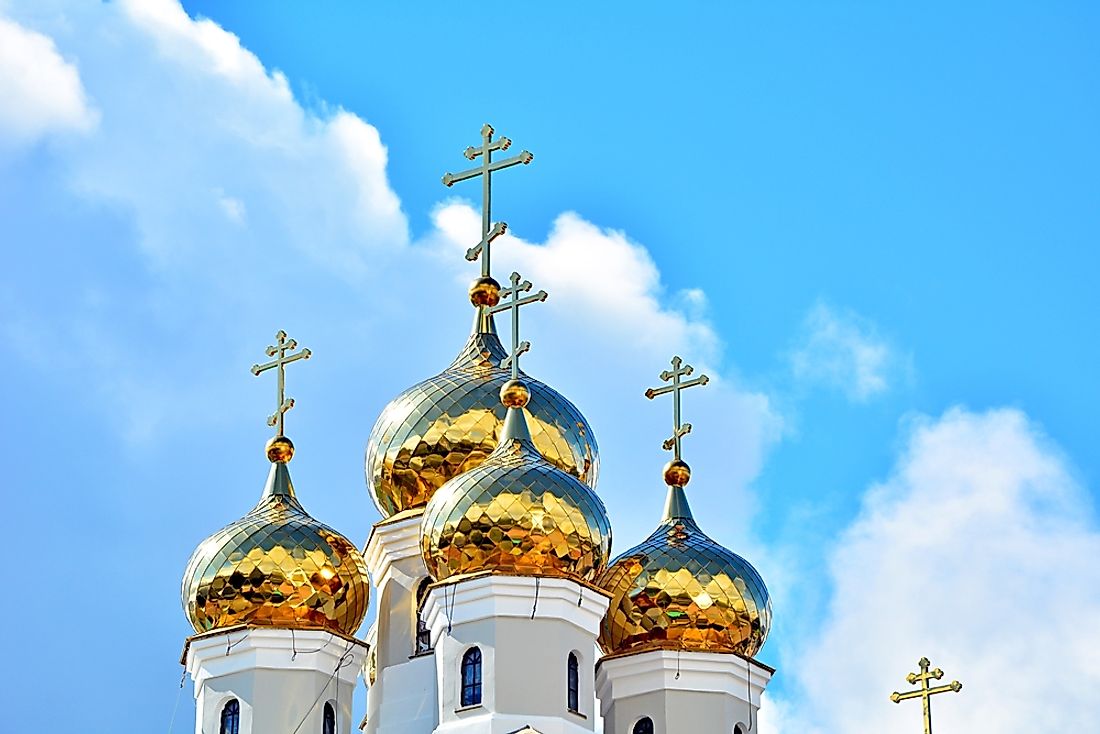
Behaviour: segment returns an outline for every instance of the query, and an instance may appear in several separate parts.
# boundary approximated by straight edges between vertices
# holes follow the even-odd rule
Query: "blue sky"
[[[454,5],[411,5],[127,2],[0,2],[0,236],[0,336],[5,344],[8,543],[48,574],[22,577],[2,615],[15,666],[0,674],[7,702],[42,700],[43,683],[70,661],[66,701],[85,731],[167,727],[181,671],[176,660],[188,627],[177,600],[179,577],[196,542],[250,508],[262,485],[271,387],[246,372],[281,327],[317,355],[291,376],[295,482],[308,509],[361,544],[377,517],[362,483],[362,447],[379,410],[396,392],[442,368],[462,343],[470,316],[463,294],[476,188],[448,191],[439,182],[487,120],[537,157],[531,166],[499,176],[493,207],[515,234],[498,248],[498,274],[516,266],[552,296],[523,322],[535,347],[524,365],[573,399],[593,424],[604,455],[601,485],[621,552],[645,536],[659,514],[666,411],[640,397],[674,351],[709,371],[715,384],[684,400],[695,431],[684,446],[695,469],[691,498],[709,533],[760,567],[774,594],[776,626],[761,659],[779,668],[761,724],[765,731],[910,731],[915,715],[885,701],[923,653],[968,686],[936,716],[950,731],[1019,731],[1037,716],[1072,732],[1100,714],[1092,690],[1100,677],[1080,652],[1100,643],[1100,575],[1087,561],[1100,549],[1094,419],[1100,410],[1097,273],[1100,269],[1099,10],[1088,3],[746,4],[501,6],[487,20]],[[1044,670],[1041,682],[1004,683],[1005,670]],[[188,683],[174,731],[192,726]],[[15,724],[30,722],[30,708],[15,706]]]

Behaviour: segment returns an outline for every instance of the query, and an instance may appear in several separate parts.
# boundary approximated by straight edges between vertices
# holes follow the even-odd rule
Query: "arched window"
[[[239,730],[240,709],[238,699],[232,699],[226,703],[221,712],[220,727],[220,734],[238,734]]]
[[[461,672],[462,687],[461,696],[461,706],[467,706],[480,705],[482,698],[482,655],[479,648],[473,647],[466,651],[462,659]]]
[[[428,593],[428,589],[431,583],[431,578],[426,578],[417,586],[416,599],[416,625],[415,654],[429,652],[431,649],[430,630],[427,626],[424,614],[424,607]]]
[[[579,662],[576,654],[572,652],[568,655],[567,672],[567,705],[569,710],[573,712],[579,712]]]
[[[336,716],[335,711],[331,703],[326,702],[324,707],[323,718],[323,725],[322,734],[336,734]]]
[[[743,727],[739,724],[737,724],[734,729],[734,734],[745,734],[744,731]]]
[[[654,726],[652,720],[648,717],[643,717],[633,726],[632,734],[654,734]]]

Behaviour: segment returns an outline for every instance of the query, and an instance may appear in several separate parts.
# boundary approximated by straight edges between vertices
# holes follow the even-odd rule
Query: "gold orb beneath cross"
[[[489,276],[485,276],[473,282],[470,287],[469,292],[471,303],[475,306],[486,306],[491,308],[498,305],[500,298],[499,294],[500,290],[500,285],[496,280]]]
[[[691,472],[689,465],[680,459],[676,459],[666,464],[663,471],[664,481],[668,486],[677,487],[683,487],[687,485],[690,480]]]
[[[293,458],[294,452],[294,446],[290,439],[285,436],[275,436],[268,441],[265,447],[265,451],[268,459],[273,463],[288,463]]]
[[[530,399],[529,389],[526,383],[521,380],[515,379],[507,381],[501,388],[500,395],[501,402],[504,406],[510,408],[522,408],[526,406]]]

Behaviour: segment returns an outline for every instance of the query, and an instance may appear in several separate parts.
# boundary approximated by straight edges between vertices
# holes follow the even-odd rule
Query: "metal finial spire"
[[[500,289],[500,303],[488,309],[490,314],[511,310],[512,340],[512,348],[508,357],[499,364],[503,368],[511,367],[511,379],[516,380],[519,374],[519,356],[530,350],[530,342],[519,340],[519,307],[533,303],[545,301],[548,295],[546,291],[541,290],[530,296],[520,298],[520,294],[528,292],[532,289],[532,282],[521,279],[519,272],[513,272],[510,277],[511,287]]]
[[[482,161],[480,166],[456,174],[446,173],[442,178],[443,184],[450,187],[455,183],[482,175],[482,191],[483,197],[481,242],[466,252],[466,260],[473,261],[481,257],[481,277],[490,277],[490,247],[492,242],[506,231],[507,225],[503,222],[491,225],[491,176],[493,172],[519,164],[529,164],[533,159],[533,154],[525,150],[515,156],[495,162],[492,161],[492,153],[496,151],[505,151],[511,146],[511,140],[503,136],[493,141],[494,128],[486,123],[481,129],[482,143],[480,147],[468,147],[464,152],[465,157],[471,161],[482,155]]]
[[[303,359],[309,359],[311,355],[311,350],[304,348],[296,354],[286,354],[298,347],[297,342],[292,339],[288,339],[285,331],[279,330],[276,335],[276,344],[267,346],[265,352],[268,357],[276,357],[273,361],[263,364],[254,364],[251,368],[251,372],[257,376],[266,371],[273,369],[277,369],[277,405],[276,410],[267,420],[267,424],[277,429],[276,436],[281,438],[284,434],[284,414],[293,407],[295,403],[294,398],[285,398],[285,366],[293,362]]]
[[[672,436],[663,443],[664,450],[674,450],[674,461],[681,461],[681,438],[691,432],[692,428],[690,423],[681,423],[681,392],[685,389],[699,385],[706,385],[709,381],[709,377],[705,375],[686,381],[681,381],[681,377],[689,377],[693,372],[693,366],[684,364],[680,356],[674,356],[671,361],[673,369],[664,371],[659,375],[662,381],[671,381],[670,385],[647,389],[644,395],[649,399],[671,392],[673,396],[673,414],[674,428]]]
[[[909,673],[906,679],[910,684],[920,684],[920,689],[904,693],[894,692],[890,695],[890,700],[896,703],[906,700],[919,697],[922,699],[925,734],[932,734],[930,699],[932,695],[948,692],[959,692],[963,685],[957,680],[945,685],[934,687],[929,687],[929,680],[940,680],[943,676],[943,671],[938,668],[929,671],[930,662],[926,657],[922,657],[918,663],[921,673]]]

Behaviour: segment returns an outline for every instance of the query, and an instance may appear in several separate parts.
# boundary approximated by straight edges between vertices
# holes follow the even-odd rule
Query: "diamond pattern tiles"
[[[490,570],[515,575],[540,575],[573,577],[593,581],[607,565],[612,531],[603,504],[590,487],[546,462],[530,444],[517,440],[510,446],[500,448],[476,468],[446,483],[428,504],[421,522],[422,550],[429,572],[437,581],[461,574]]]
[[[357,630],[367,612],[369,585],[365,563],[359,551],[343,536],[309,516],[293,496],[268,494],[243,518],[218,531],[200,544],[191,559],[183,579],[182,595],[185,612],[198,633],[239,624],[262,625],[289,628],[323,628],[349,635]]]
[[[761,577],[747,561],[707,537],[690,518],[676,518],[665,521],[646,541],[616,559],[597,582],[612,595],[610,607],[602,625],[599,643],[609,653],[658,648],[674,648],[696,651],[732,652],[754,656],[764,643],[770,627],[771,611],[769,595]]]
[[[446,371],[406,390],[386,407],[374,428],[367,445],[365,463],[367,481],[377,507],[385,518],[407,509],[424,506],[439,487],[452,478],[479,465],[495,449],[506,412],[499,399],[499,389],[511,376],[498,365],[507,355],[495,333],[474,333]],[[552,464],[594,487],[598,472],[598,451],[591,427],[572,403],[547,385],[524,375],[530,390],[532,410],[525,412],[536,449]]]

